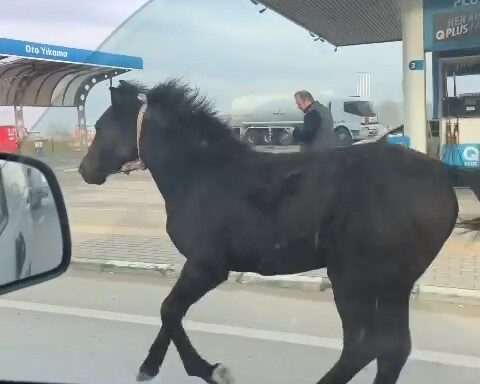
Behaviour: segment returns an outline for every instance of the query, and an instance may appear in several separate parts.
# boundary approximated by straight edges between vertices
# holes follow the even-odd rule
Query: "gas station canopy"
[[[143,69],[143,60],[139,57],[122,55],[23,41],[0,38],[0,106],[71,107],[79,107],[84,105],[89,91],[95,84],[134,69]]]
[[[452,110],[449,105],[452,98],[448,91],[448,77],[466,76],[480,74],[480,0],[295,0],[250,0],[255,4],[261,4],[309,31],[315,40],[325,41],[336,46],[345,46],[395,41],[402,41],[403,56],[402,60],[404,105],[404,121],[405,133],[411,140],[411,148],[427,153],[426,68],[426,52],[432,52],[433,116],[440,120],[441,144],[453,146],[458,149],[460,145],[466,145],[469,152],[472,145],[478,154],[474,165],[480,167],[480,106],[478,100],[480,92],[475,91],[473,95],[463,97],[462,106],[465,119],[457,121],[456,126],[449,121],[445,123],[443,105],[447,101],[447,113]],[[458,96],[455,88],[454,99]],[[464,164],[474,164],[470,160]],[[454,135],[451,131],[457,129]]]
[[[139,57],[130,56],[31,42],[0,38],[0,106],[14,106],[15,122],[17,130],[21,136],[26,134],[23,113],[23,106],[40,107],[76,107],[78,114],[78,124],[82,131],[82,145],[83,145],[86,127],[85,105],[88,94],[93,87],[100,82],[107,80],[111,82],[112,78],[134,69],[143,69],[143,60]]]
[[[402,33],[400,1],[395,0],[296,0],[262,0],[258,2],[316,35],[335,46],[346,46],[396,41],[402,41]]]

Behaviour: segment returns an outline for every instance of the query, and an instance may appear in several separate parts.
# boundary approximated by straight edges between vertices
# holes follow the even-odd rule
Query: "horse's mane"
[[[187,113],[197,115],[201,114],[213,119],[218,119],[218,114],[214,107],[212,102],[206,97],[200,95],[199,89],[193,88],[187,83],[183,82],[179,79],[171,79],[159,84],[147,92],[147,100],[150,105],[161,104],[164,108],[167,107],[169,111]]]
[[[202,114],[212,119],[218,119],[218,114],[214,107],[212,102],[206,96],[201,96],[198,89],[190,87],[188,83],[184,82],[177,78],[174,78],[158,84],[150,89],[138,82],[130,80],[129,81],[121,80],[118,89],[128,96],[146,95],[146,100],[150,106],[160,105],[164,108],[168,108],[168,111],[175,112],[175,111],[182,112],[183,117],[186,112],[190,114]]]
[[[178,123],[178,129],[185,130],[186,136],[193,130],[199,133],[211,144],[217,144],[216,147],[224,147],[222,152],[229,151],[233,154],[249,150],[248,145],[242,143],[233,138],[232,132],[226,123],[221,120],[211,100],[206,97],[201,95],[198,89],[191,87],[188,83],[184,82],[179,79],[171,79],[161,83],[148,90],[138,83],[128,81],[122,81],[119,88],[123,89],[127,93],[146,94],[147,104],[153,108],[157,106],[175,118]]]

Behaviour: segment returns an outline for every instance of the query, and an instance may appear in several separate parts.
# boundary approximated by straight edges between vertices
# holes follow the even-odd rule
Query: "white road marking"
[[[78,166],[77,168],[73,168],[63,169],[63,172],[77,172],[78,170]]]
[[[77,206],[68,206],[69,211],[70,210],[79,210],[83,211],[86,210],[105,211],[109,211],[116,212],[114,211],[125,212],[138,212],[138,208],[117,207],[99,207]],[[161,213],[165,213],[165,209],[149,209],[148,207],[147,212]]]
[[[186,320],[183,324],[187,330],[211,334],[231,336],[308,346],[337,350],[342,350],[342,340],[338,339],[292,333],[281,332],[225,325],[190,321]],[[93,319],[137,324],[153,326],[160,326],[161,322],[159,317],[132,314],[64,306],[11,300],[0,299],[0,308],[5,308],[79,317]],[[410,358],[414,360],[467,368],[480,369],[480,357],[476,356],[448,353],[428,350],[414,349]]]

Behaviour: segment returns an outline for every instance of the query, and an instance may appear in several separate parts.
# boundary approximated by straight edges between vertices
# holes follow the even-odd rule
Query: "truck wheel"
[[[278,138],[279,144],[285,146],[291,145],[293,142],[293,133],[285,130],[281,132]]]
[[[262,132],[261,139],[262,137],[261,143],[265,145],[273,145],[274,141],[273,140],[273,133],[271,134],[268,130],[263,133]]]
[[[249,144],[252,145],[259,145],[261,141],[261,139],[260,134],[255,130],[251,129],[247,131],[244,136],[244,141]]]
[[[335,143],[336,147],[344,147],[349,146],[353,144],[353,140],[349,130],[345,127],[342,126],[335,129]]]

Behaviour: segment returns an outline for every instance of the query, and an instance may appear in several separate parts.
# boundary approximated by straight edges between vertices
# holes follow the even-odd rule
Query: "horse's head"
[[[105,111],[95,124],[96,134],[90,146],[79,167],[79,172],[85,181],[90,184],[103,184],[108,176],[119,171],[125,163],[138,159],[137,138],[137,118],[142,102],[139,98],[139,87],[126,82],[122,82],[118,88],[111,87],[111,105]]]

